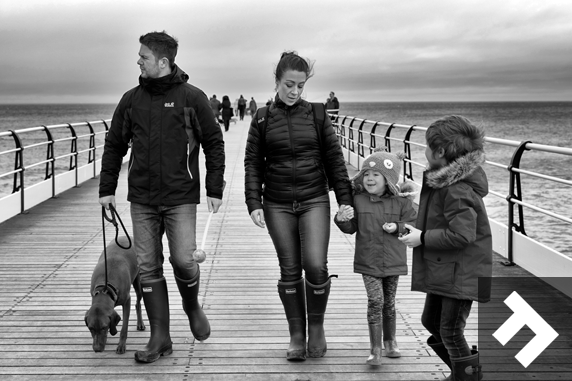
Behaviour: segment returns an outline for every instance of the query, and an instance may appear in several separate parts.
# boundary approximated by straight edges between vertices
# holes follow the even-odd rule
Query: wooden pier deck
[[[366,296],[360,275],[353,273],[354,236],[343,235],[333,224],[329,255],[329,273],[340,275],[333,282],[325,325],[329,349],[325,357],[292,364],[285,360],[288,338],[287,322],[277,292],[278,264],[271,241],[265,230],[256,227],[248,217],[243,195],[243,155],[249,120],[232,125],[225,135],[227,156],[226,187],[221,211],[213,216],[207,246],[207,259],[201,266],[201,300],[211,324],[212,336],[204,342],[196,342],[190,332],[170,266],[165,266],[171,305],[171,333],[174,344],[174,353],[152,364],[139,364],[134,361],[134,351],[146,345],[150,331],[136,331],[134,307],[131,314],[127,351],[123,356],[115,354],[118,336],[110,336],[104,353],[93,353],[91,335],[84,323],[84,314],[90,306],[90,276],[102,250],[101,210],[97,200],[98,179],[93,179],[1,224],[0,233],[0,380],[6,380],[250,380],[334,381],[345,380],[440,380],[449,373],[447,368],[426,345],[427,333],[419,322],[425,294],[410,292],[410,276],[401,276],[397,297],[398,341],[403,354],[399,359],[384,358],[383,366],[376,368],[365,365],[369,344],[366,316]],[[562,359],[560,367],[545,367],[542,373],[527,373],[505,366],[501,360],[485,369],[487,380],[525,380],[572,379],[570,357]],[[123,170],[117,195],[118,211],[130,232],[131,224],[126,196],[126,179]],[[470,344],[477,344],[477,309],[476,304],[465,333]],[[199,207],[197,235],[200,239],[208,213],[204,201]],[[512,276],[527,275],[521,269],[495,266],[496,273],[510,271]],[[108,223],[106,233],[108,241],[114,236],[113,227]],[[556,355],[565,356],[567,352],[562,347]]]

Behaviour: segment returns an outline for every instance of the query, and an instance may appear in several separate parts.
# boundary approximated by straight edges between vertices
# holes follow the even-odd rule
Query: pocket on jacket
[[[455,274],[456,262],[455,258],[448,258],[444,257],[430,258],[425,257],[426,267],[426,277],[425,282],[428,290],[436,290],[449,291],[455,286]]]

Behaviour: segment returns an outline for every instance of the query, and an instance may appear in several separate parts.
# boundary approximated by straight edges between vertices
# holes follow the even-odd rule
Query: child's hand
[[[385,223],[382,227],[384,231],[391,234],[396,232],[398,228],[397,224],[395,223]]]
[[[339,211],[337,213],[337,220],[340,221],[345,222],[351,220],[354,216],[354,210],[352,206],[346,205],[340,205]]]
[[[422,231],[410,225],[406,224],[403,226],[410,231],[409,233],[397,238],[401,241],[406,245],[413,248],[418,246],[421,245],[421,235]]]

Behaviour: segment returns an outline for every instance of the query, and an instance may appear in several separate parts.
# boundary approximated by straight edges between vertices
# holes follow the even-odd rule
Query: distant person
[[[251,99],[249,103],[249,107],[251,118],[254,118],[254,115],[257,109],[257,105],[253,97],[251,97]]]
[[[248,212],[255,225],[263,228],[267,227],[277,253],[280,269],[278,291],[289,325],[290,343],[286,356],[289,361],[302,361],[309,357],[323,357],[327,350],[323,323],[330,291],[331,277],[328,272],[327,257],[330,233],[330,210],[329,187],[333,187],[338,203],[343,206],[352,204],[352,191],[339,141],[322,105],[319,116],[314,116],[314,106],[301,98],[306,83],[312,74],[312,64],[294,52],[284,52],[275,70],[276,97],[262,116],[259,109],[251,122],[245,153],[245,196]],[[264,132],[259,131],[259,122],[267,114]],[[307,307],[308,341],[306,344],[306,305]],[[324,119],[321,124],[316,125],[314,117]]]
[[[491,293],[492,261],[492,241],[491,230],[483,199],[488,194],[488,180],[482,165],[485,161],[484,132],[462,116],[447,116],[432,123],[426,131],[427,148],[425,154],[430,167],[424,173],[416,227],[404,225],[411,232],[399,239],[413,249],[412,278],[412,290],[427,293],[421,321],[432,336],[426,342],[452,370],[451,380],[481,380],[481,372],[478,352],[470,348],[464,336],[464,331],[473,301],[489,302]]]
[[[222,123],[223,122],[220,117],[221,113],[220,111],[222,107],[222,105],[220,101],[216,98],[216,94],[215,96],[214,94],[210,100],[210,104],[216,119],[218,123]]]
[[[196,248],[196,224],[197,206],[200,202],[199,152],[201,145],[205,155],[207,204],[209,211],[216,213],[222,204],[223,178],[225,167],[224,143],[220,126],[215,122],[208,98],[201,90],[186,82],[190,77],[175,64],[178,41],[164,32],[152,32],[140,37],[139,65],[141,72],[138,85],[124,94],[113,115],[111,126],[106,137],[101,166],[99,189],[99,203],[107,209],[116,204],[115,195],[122,160],[131,146],[131,155],[128,174],[128,198],[130,202],[134,246],[137,256],[144,301],[151,331],[150,340],[144,349],[135,352],[135,361],[149,363],[172,353],[168,291],[163,271],[163,250],[162,237],[166,232],[174,275],[193,336],[198,340],[206,340],[210,334],[210,324],[198,301],[200,278],[200,268],[191,255]]]
[[[229,131],[230,120],[234,115],[233,109],[229,98],[227,95],[223,96],[222,107],[222,117],[225,130],[225,131]]]
[[[339,106],[339,102],[333,91],[331,91],[329,97],[326,102],[326,108],[330,114],[338,114]]]
[[[241,121],[244,119],[244,116],[246,108],[246,103],[247,105],[246,99],[242,96],[244,95],[240,95],[240,97],[238,100],[238,107],[239,117]]]
[[[370,341],[370,355],[367,360],[367,364],[377,366],[382,364],[382,336],[387,358],[401,357],[396,338],[396,316],[395,301],[399,276],[408,274],[406,246],[398,240],[398,235],[405,233],[405,222],[411,223],[415,221],[416,215],[412,202],[412,187],[410,182],[398,186],[402,157],[388,152],[380,152],[376,151],[363,161],[364,165],[358,174],[352,179],[355,191],[353,208],[349,206],[339,211],[333,220],[343,233],[352,234],[357,233],[355,242],[354,272],[361,273],[368,297],[367,308],[367,317]]]
[[[270,106],[272,103],[272,98],[271,98],[266,102],[266,106]]]

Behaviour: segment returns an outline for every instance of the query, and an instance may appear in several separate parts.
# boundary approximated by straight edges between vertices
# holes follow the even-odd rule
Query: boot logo
[[[143,292],[147,293],[152,292],[152,287],[143,287],[142,290]]]
[[[324,294],[326,290],[324,289],[320,289],[322,290],[314,290],[314,295],[322,295]]]
[[[187,287],[190,287],[188,288],[193,287],[197,284],[197,281],[194,282],[187,285]]]
[[[285,289],[285,293],[288,294],[294,294],[296,293],[296,289],[295,288],[293,289]]]

